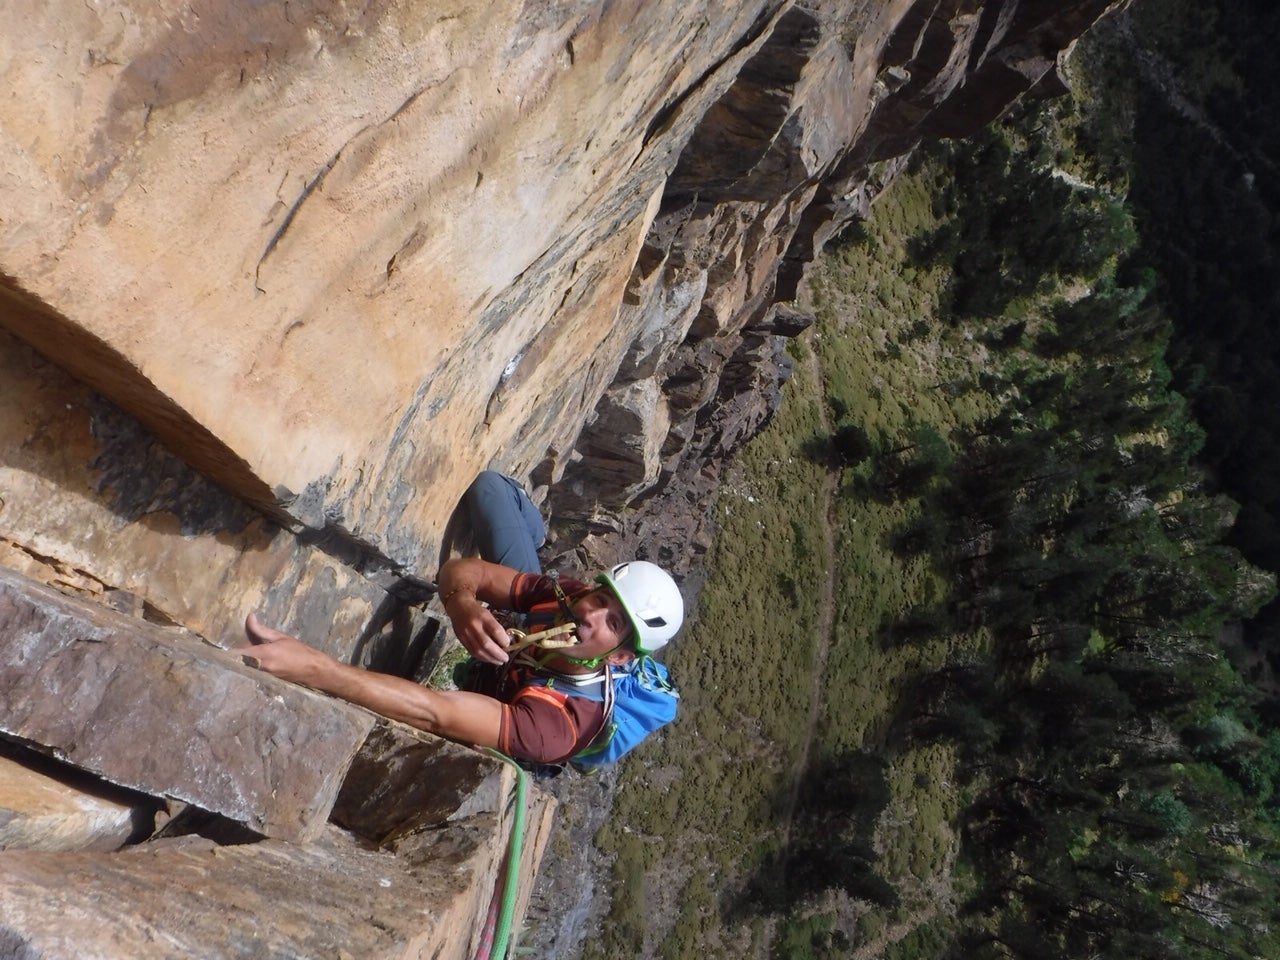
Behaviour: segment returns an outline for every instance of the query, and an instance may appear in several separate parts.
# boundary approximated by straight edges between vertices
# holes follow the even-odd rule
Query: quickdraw
[[[507,630],[512,642],[506,647],[509,654],[537,644],[545,649],[557,649],[573,646],[577,641],[575,636],[577,628],[575,621],[551,627],[535,633],[527,633],[518,629]]]
[[[551,580],[555,596],[566,622],[534,633],[527,633],[518,629],[509,629],[508,633],[512,641],[507,648],[508,653],[513,653],[534,645],[540,646],[547,650],[564,648],[572,646],[577,642],[575,636],[577,628],[570,601],[560,584],[558,571],[552,570],[548,574]]]
[[[530,646],[537,645],[547,652],[574,646],[577,642],[575,635],[577,626],[570,600],[559,582],[558,572],[551,570],[548,574],[552,581],[553,589],[563,616],[568,621],[529,635],[518,629],[507,630],[512,642],[507,648],[508,654],[521,651]],[[596,657],[585,659],[577,658],[567,654],[559,655],[572,662],[595,670],[613,651],[608,651]],[[545,666],[556,655],[549,653],[538,661],[525,654],[524,662],[539,669]],[[568,639],[557,639],[563,634],[569,634]]]

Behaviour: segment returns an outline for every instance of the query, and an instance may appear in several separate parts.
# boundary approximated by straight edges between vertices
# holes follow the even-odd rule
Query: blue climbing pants
[[[478,550],[483,559],[529,573],[542,572],[537,550],[545,541],[546,531],[543,518],[522,486],[513,479],[495,471],[486,470],[480,473],[468,489],[464,497]]]

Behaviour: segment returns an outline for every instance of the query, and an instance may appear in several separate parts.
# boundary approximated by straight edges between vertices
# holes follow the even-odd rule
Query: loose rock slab
[[[381,845],[400,837],[437,826],[480,811],[498,810],[500,797],[509,790],[509,768],[474,749],[389,721],[382,721],[371,732],[348,768],[330,816],[333,822],[366,839]]]
[[[134,833],[136,807],[79,790],[0,755],[0,850],[20,849],[56,852],[117,849],[128,841]]]
[[[180,631],[162,628],[88,602],[76,600],[0,567],[0,732],[43,748],[55,756],[113,782],[157,796],[173,797],[234,819],[265,835],[294,840],[312,839],[323,828],[349,764],[375,722],[367,712],[251,670],[231,655]]]
[[[451,829],[419,836],[416,848],[398,854],[370,849],[330,826],[315,843],[299,845],[272,840],[226,847],[195,836],[153,843],[114,853],[72,854],[0,853],[0,956],[72,960],[127,957],[136,960],[184,957],[221,958],[315,957],[379,960],[387,958],[454,960],[473,956],[508,837],[507,824],[488,814]],[[521,876],[529,886],[552,803],[535,797]]]

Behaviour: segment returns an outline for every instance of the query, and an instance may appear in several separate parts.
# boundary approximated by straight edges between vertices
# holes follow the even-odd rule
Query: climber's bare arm
[[[441,569],[438,579],[438,590],[457,637],[462,644],[476,659],[495,664],[507,662],[508,634],[484,604],[509,608],[513,583],[519,571],[476,558],[456,558],[447,562]]]
[[[428,689],[410,681],[344,664],[290,635],[262,624],[251,613],[246,620],[245,631],[252,645],[234,651],[253,660],[259,668],[278,677],[300,683],[429,732],[463,742],[492,747],[498,746],[502,705],[491,697],[460,691],[439,691]]]

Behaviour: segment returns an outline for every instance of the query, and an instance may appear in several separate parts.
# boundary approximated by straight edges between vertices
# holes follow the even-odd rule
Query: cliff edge
[[[440,639],[428,600],[435,569],[454,544],[450,521],[461,492],[480,469],[493,466],[527,481],[555,524],[549,556],[590,566],[628,552],[659,560],[691,578],[711,539],[707,516],[722,462],[769,419],[788,366],[782,346],[812,321],[790,306],[812,260],[831,236],[861,212],[921,140],[971,133],[1025,93],[1054,92],[1058,56],[1115,0],[832,0],[828,2],[411,2],[253,4],[170,0],[97,4],[20,0],[0,57],[0,563],[13,604],[0,612],[13,687],[22,686],[32,634],[16,611],[51,603],[46,585],[84,605],[60,616],[94,623],[100,605],[144,635],[167,629],[229,647],[248,609],[343,659],[411,676]],[[214,812],[282,845],[330,843],[326,799],[302,838],[273,828],[262,805],[241,809],[187,789],[181,762],[163,779],[125,779],[110,754],[80,764],[57,724],[35,725],[9,710],[0,733],[133,792]],[[0,877],[54,876],[30,851],[0,867]],[[217,658],[189,674],[202,690],[226,682]],[[364,729],[334,766],[345,770],[372,735]],[[170,672],[150,696],[186,696]],[[108,722],[92,706],[83,713],[86,732]]]

